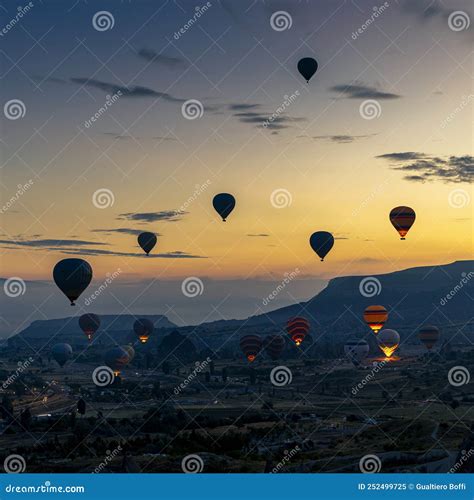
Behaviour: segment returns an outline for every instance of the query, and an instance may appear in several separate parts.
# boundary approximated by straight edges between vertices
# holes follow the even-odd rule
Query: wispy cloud
[[[155,212],[133,213],[123,213],[118,215],[117,220],[124,220],[146,222],[146,223],[160,221],[166,221],[173,222],[177,221],[181,219],[183,215],[189,213],[185,211],[171,210],[165,210],[163,211]]]
[[[66,249],[61,252],[63,253],[73,255],[79,255],[116,256],[128,257],[145,258],[174,259],[203,259],[208,257],[196,255],[181,251],[175,251],[155,254],[151,253],[147,255],[143,252],[137,253],[113,251],[109,250],[97,249],[82,248],[77,250],[71,249]]]
[[[131,235],[135,235],[137,236],[143,232],[144,231],[140,229],[124,228],[115,228],[111,229],[95,229],[91,231],[94,233],[105,233],[110,234],[114,233]],[[157,236],[161,236],[161,233],[153,233]]]
[[[145,140],[168,141],[176,142],[177,139],[167,136],[155,136],[151,137],[137,136],[129,134],[122,134],[114,132],[104,132],[101,134],[110,137],[117,140],[138,140],[136,141]]]
[[[137,51],[137,56],[147,61],[166,66],[166,67],[173,68],[181,66],[185,66],[185,61],[181,58],[168,56],[157,52],[151,49],[146,48],[142,48]]]
[[[35,247],[42,248],[74,247],[91,246],[95,246],[106,245],[106,243],[97,242],[91,241],[80,240],[58,239],[36,239],[32,240],[0,240],[0,244],[5,244],[15,246]]]
[[[371,137],[377,134],[367,134],[365,135],[331,135],[309,136],[298,136],[302,138],[307,138],[315,140],[320,140],[342,144],[351,143],[363,139]]]
[[[382,91],[370,86],[362,84],[343,84],[330,87],[328,90],[339,93],[341,97],[349,99],[368,99],[385,100],[398,99],[402,97],[401,95]]]
[[[259,233],[255,234],[247,234],[248,237],[269,237],[270,235],[266,233]]]

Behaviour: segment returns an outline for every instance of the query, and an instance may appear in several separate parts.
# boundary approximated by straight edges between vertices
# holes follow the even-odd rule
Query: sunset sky
[[[32,186],[1,212],[2,278],[17,276],[25,280],[50,280],[54,263],[71,255],[84,256],[93,267],[96,282],[120,267],[122,283],[155,279],[178,283],[190,276],[241,284],[264,280],[277,281],[298,268],[298,279],[316,284],[295,291],[286,303],[313,296],[328,278],[353,274],[372,274],[472,258],[472,127],[473,95],[472,78],[473,16],[471,2],[391,1],[380,11],[383,2],[330,0],[314,2],[266,1],[212,1],[185,33],[174,36],[205,2],[86,2],[72,1],[37,2],[2,38],[2,83],[3,105],[14,98],[23,102],[26,116],[13,120],[2,114],[2,157],[1,194],[3,207],[30,178]],[[403,243],[387,219],[391,208],[404,204],[416,210],[417,220]],[[308,245],[309,236],[316,230],[331,231],[337,240],[325,263],[321,263]],[[219,192],[232,192],[238,203],[225,224],[212,209],[212,197]],[[136,244],[136,232],[144,230],[159,233],[154,257],[146,258]],[[297,71],[297,61],[304,57],[316,58],[320,67],[308,85]],[[183,117],[182,104],[191,98],[203,103],[203,117],[192,120]],[[112,29],[95,30],[92,19],[99,9],[112,13]],[[281,10],[289,14],[292,26],[279,32],[271,27],[271,15]],[[101,188],[113,193],[113,206],[96,208],[92,195]],[[471,21],[468,29],[452,30],[452,12],[461,11]],[[360,109],[365,100],[375,100],[380,116],[368,120]],[[84,124],[117,92],[122,95],[89,127]],[[291,95],[296,96],[269,127],[261,126]],[[2,11],[2,27],[15,17],[17,5]],[[277,190],[283,190],[284,208],[275,207],[271,195]],[[56,291],[60,304],[56,316],[71,314]],[[363,24],[372,16],[376,4],[380,12],[371,24]],[[245,313],[237,307],[225,314],[231,317]],[[158,303],[151,312],[165,312]]]

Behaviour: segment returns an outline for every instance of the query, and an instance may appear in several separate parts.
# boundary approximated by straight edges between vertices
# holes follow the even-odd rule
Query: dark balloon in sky
[[[137,238],[139,246],[143,249],[146,254],[148,255],[155,246],[157,242],[157,238],[155,234],[150,232],[144,232],[140,234],[139,234],[138,238]]]
[[[308,82],[316,72],[318,68],[318,63],[314,58],[306,57],[299,60],[297,67],[299,72],[305,79]]]
[[[301,345],[304,340],[310,329],[310,323],[306,318],[302,317],[293,317],[288,320],[287,325],[287,331],[290,337],[297,346]]]
[[[391,222],[394,227],[398,232],[401,240],[405,240],[405,237],[415,221],[416,217],[415,211],[412,208],[404,206],[400,206],[392,209],[389,216]]]
[[[71,305],[75,305],[74,303],[91,282],[93,274],[92,269],[88,262],[82,259],[72,258],[68,259],[63,259],[56,264],[53,271],[53,279],[58,287],[66,296],[71,301]]]
[[[133,328],[135,333],[139,339],[141,343],[146,343],[148,340],[154,329],[154,325],[151,320],[144,318],[135,320]]]
[[[120,373],[121,369],[127,365],[130,361],[130,356],[129,352],[122,347],[117,346],[107,351],[104,356],[104,360],[105,364],[111,368],[117,376]]]
[[[66,362],[72,358],[73,353],[72,348],[69,344],[65,343],[58,343],[53,346],[51,350],[52,356],[58,364],[62,367],[66,364]]]
[[[221,216],[223,221],[226,221],[226,219],[233,210],[236,202],[234,196],[228,193],[218,193],[213,199],[213,206],[217,213]]]
[[[250,334],[241,337],[240,342],[240,347],[243,353],[246,357],[249,362],[253,362],[262,349],[262,340],[258,335]]]
[[[310,243],[311,247],[316,254],[320,257],[321,261],[323,261],[325,257],[329,252],[332,248],[334,244],[334,238],[332,234],[328,232],[324,231],[319,231],[312,234],[310,238]]]
[[[79,325],[80,327],[87,337],[89,341],[93,338],[92,337],[98,329],[100,325],[100,318],[98,315],[91,313],[86,313],[79,318]]]

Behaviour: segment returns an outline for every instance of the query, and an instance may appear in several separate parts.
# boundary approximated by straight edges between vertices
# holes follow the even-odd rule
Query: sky
[[[266,310],[312,297],[334,276],[378,274],[420,265],[441,264],[472,257],[472,116],[474,96],[472,81],[473,15],[471,1],[403,1],[239,1],[206,2],[171,1],[68,1],[26,2],[18,19],[18,5],[1,6],[1,61],[3,113],[1,117],[1,277],[19,277],[28,285],[22,297],[1,297],[9,309],[0,328],[7,335],[27,319],[71,315],[67,302],[50,281],[55,262],[73,256],[82,256],[94,267],[94,288],[120,268],[113,285],[119,300],[98,299],[88,311],[161,313],[173,308],[178,323],[248,316],[286,275],[297,273],[278,298],[265,306]],[[391,208],[401,205],[411,206],[418,215],[406,241],[401,243],[388,218]],[[318,229],[332,232],[337,240],[330,254],[322,264],[308,245],[309,236]],[[212,197],[221,191],[234,194],[237,206],[224,224],[212,208]],[[181,283],[191,276],[203,281],[205,303],[182,296]],[[144,256],[135,239],[140,231],[155,231],[159,240],[150,257]],[[308,84],[297,71],[298,59],[310,56],[318,61],[319,69]],[[136,299],[146,294],[146,305]]]

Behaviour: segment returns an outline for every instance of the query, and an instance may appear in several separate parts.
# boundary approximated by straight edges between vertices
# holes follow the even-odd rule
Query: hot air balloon
[[[63,259],[56,264],[53,271],[53,279],[58,287],[66,296],[71,301],[71,305],[75,305],[74,303],[91,282],[93,274],[92,269],[88,262],[82,259],[72,258],[68,259]]]
[[[135,321],[133,326],[135,334],[136,334],[142,344],[147,342],[154,329],[154,325],[150,319],[142,318]]]
[[[253,362],[261,350],[262,348],[262,340],[258,335],[250,334],[241,337],[240,342],[240,347],[249,362]]]
[[[157,238],[155,234],[150,232],[144,232],[139,234],[137,239],[138,241],[139,246],[143,249],[147,256],[148,256],[151,251],[155,246],[157,242]]]
[[[319,231],[312,234],[310,238],[310,244],[314,252],[320,257],[321,261],[324,261],[325,256],[327,255],[332,248],[334,244],[334,238],[332,234],[328,232],[324,231]]]
[[[309,81],[316,72],[318,68],[318,62],[313,58],[307,57],[299,60],[297,67],[299,72],[305,79],[308,84]]]
[[[230,194],[226,193],[218,193],[213,199],[213,207],[222,218],[223,221],[226,221],[226,219],[233,210],[236,202],[234,196]]]
[[[388,318],[388,313],[384,306],[378,305],[371,305],[366,308],[363,315],[364,319],[367,324],[376,335],[383,327]]]
[[[287,331],[293,341],[298,347],[302,343],[310,329],[310,325],[309,321],[305,318],[301,317],[295,317],[288,320],[287,325]]]
[[[367,356],[369,352],[369,345],[365,340],[361,339],[359,340],[351,340],[347,342],[344,346],[344,352],[345,354],[355,366],[358,366]]]
[[[285,339],[280,335],[270,335],[265,338],[264,343],[264,350],[273,361],[277,360],[280,356],[284,349],[285,345]]]
[[[73,353],[72,348],[69,344],[65,343],[58,343],[53,346],[51,350],[52,356],[59,365],[62,368],[66,363],[68,361],[72,358]]]
[[[82,330],[90,341],[95,333],[98,329],[100,325],[100,318],[97,314],[87,313],[82,315],[79,319],[79,325]]]
[[[425,346],[430,351],[439,339],[440,335],[440,330],[435,326],[427,325],[422,327],[419,331],[419,339]]]
[[[415,221],[416,216],[415,212],[412,208],[404,206],[399,206],[391,210],[389,218],[391,222],[394,227],[398,232],[401,240],[405,240],[405,237]]]
[[[378,334],[377,339],[379,347],[383,352],[387,358],[390,358],[395,351],[398,347],[400,342],[400,338],[399,334],[395,330],[389,329],[384,329]]]
[[[117,377],[120,373],[121,369],[127,365],[130,361],[130,357],[128,352],[122,347],[117,346],[105,352],[104,359],[105,364],[111,368]]]
[[[121,347],[128,353],[130,362],[134,359],[135,355],[135,350],[132,346],[128,344]]]

